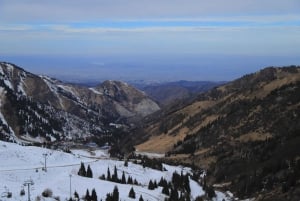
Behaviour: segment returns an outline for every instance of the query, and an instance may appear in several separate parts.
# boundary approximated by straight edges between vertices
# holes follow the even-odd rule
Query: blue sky
[[[54,0],[50,1],[30,0],[0,0],[0,60],[10,61],[22,66],[26,69],[37,73],[46,74],[64,79],[99,80],[112,79],[133,80],[137,79],[158,80],[230,80],[266,66],[300,64],[300,0],[294,0],[178,0],[97,0]]]

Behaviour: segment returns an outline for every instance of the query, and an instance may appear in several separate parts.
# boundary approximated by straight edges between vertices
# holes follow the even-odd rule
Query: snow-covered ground
[[[70,186],[72,195],[76,189],[80,197],[85,195],[87,189],[91,192],[93,188],[97,191],[98,199],[105,200],[107,193],[112,193],[115,186],[117,186],[120,194],[120,199],[126,201],[138,200],[141,194],[145,200],[152,201],[164,200],[165,196],[161,192],[161,187],[154,190],[148,190],[148,184],[150,179],[159,181],[161,176],[170,181],[174,171],[181,172],[187,172],[191,170],[185,167],[164,165],[166,171],[160,171],[148,168],[144,168],[140,165],[129,162],[127,167],[124,166],[124,161],[120,161],[109,159],[107,154],[102,151],[97,151],[91,155],[91,153],[80,150],[73,150],[73,154],[30,146],[22,146],[15,144],[0,141],[0,196],[4,196],[6,191],[12,192],[12,198],[0,197],[0,200],[17,200],[24,201],[28,200],[27,189],[23,185],[25,181],[31,180],[35,183],[31,187],[31,200],[35,200],[38,195],[44,200],[51,201],[54,199],[44,199],[41,195],[44,190],[48,188],[53,191],[53,197],[58,196],[61,200],[65,200],[70,197]],[[113,175],[114,165],[117,169],[119,178],[121,178],[123,170],[127,179],[130,176],[138,181],[141,185],[138,186],[134,185],[119,184],[98,179],[101,175],[106,174],[108,167]],[[93,172],[93,178],[82,177],[77,175],[81,161],[86,165],[90,165]],[[191,199],[204,194],[204,192],[197,182],[191,180],[190,184],[191,188]],[[132,199],[127,196],[131,187],[133,187],[136,194],[136,199]],[[218,198],[215,200],[229,200],[224,194],[217,192]],[[43,154],[47,154],[47,172],[43,171],[45,158]],[[26,195],[20,197],[20,191],[24,188]]]

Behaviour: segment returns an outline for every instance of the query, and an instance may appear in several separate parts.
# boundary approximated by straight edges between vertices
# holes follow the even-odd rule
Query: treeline
[[[190,193],[191,193],[190,181],[190,177],[192,177],[196,180],[200,179],[196,176],[188,174],[183,174],[183,172],[179,173],[175,171],[173,172],[171,180],[169,181],[162,177],[159,181],[154,180],[150,179],[148,185],[148,190],[154,190],[160,187],[161,189],[161,193],[166,196],[165,201],[191,201]],[[106,174],[102,174],[99,179],[117,183],[123,184],[138,185],[142,185],[135,179],[133,179],[129,174],[126,179],[125,171],[122,171],[122,176],[119,176],[116,166],[114,166],[114,170],[112,172],[108,166]],[[89,164],[86,169],[83,163],[81,163],[78,173],[78,175],[86,177],[93,178],[93,172]],[[202,182],[201,184],[206,192],[206,197],[213,198],[215,195],[214,189],[210,186],[206,185],[206,182]],[[106,201],[116,201],[119,199],[117,186],[115,186],[114,191],[106,195]],[[96,201],[97,196],[94,188],[91,195],[88,189],[84,198],[85,200],[90,201]],[[136,195],[133,186],[132,186],[127,196],[131,198],[136,198]],[[138,201],[144,201],[141,194]],[[128,161],[124,161],[124,166],[128,166]],[[79,197],[77,193],[73,196]],[[199,197],[197,200],[201,199]]]
[[[129,174],[126,180],[125,172],[123,170],[121,177],[118,176],[118,172],[116,166],[114,166],[114,170],[112,174],[108,166],[106,175],[104,174],[102,174],[99,178],[99,179],[122,184],[141,185],[140,184],[136,179],[133,179]],[[81,176],[86,177],[93,178],[93,172],[89,164],[86,170],[84,163],[81,163],[80,170],[79,168],[78,175]],[[125,164],[126,166],[126,163]]]
[[[85,195],[81,197],[79,195],[76,190],[74,193],[73,198],[70,198],[69,201],[77,201],[81,200],[88,201],[98,201],[98,196],[95,189],[92,189],[91,194],[89,190],[89,189],[87,189]],[[105,201],[119,201],[119,191],[117,186],[115,186],[112,193],[107,193],[106,196]],[[136,194],[133,188],[133,187],[129,190],[128,197],[134,199],[136,198]],[[142,194],[141,196],[140,194],[139,201],[144,201]],[[99,200],[102,201],[102,199]]]

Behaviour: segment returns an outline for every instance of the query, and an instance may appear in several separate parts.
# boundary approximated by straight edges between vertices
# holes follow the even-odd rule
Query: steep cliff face
[[[31,141],[39,141],[69,138],[82,138],[107,133],[110,128],[109,123],[120,123],[128,125],[127,122],[128,118],[133,118],[138,119],[154,112],[160,109],[156,103],[150,99],[143,93],[130,86],[125,83],[113,81],[108,81],[94,88],[90,88],[69,84],[44,76],[40,76],[27,72],[21,68],[9,63],[1,62],[0,65],[1,108],[0,106],[2,126],[4,131],[1,138],[18,138],[22,138]]]

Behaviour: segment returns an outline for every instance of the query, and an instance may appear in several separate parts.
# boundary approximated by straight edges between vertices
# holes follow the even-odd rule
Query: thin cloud
[[[0,0],[0,42],[2,46],[2,52],[17,53],[24,51],[28,52],[50,54],[54,52],[58,54],[93,54],[123,52],[141,53],[146,52],[168,52],[217,53],[239,53],[244,52],[250,55],[259,54],[274,54],[279,55],[299,54],[299,39],[300,15],[299,11],[300,5],[300,0],[213,0],[208,1],[200,0],[151,0],[113,0],[109,1],[101,0],[54,0],[50,1],[30,0],[15,1],[7,0]]]
[[[100,20],[104,20],[111,19],[115,20],[124,19],[131,19],[135,20],[151,18],[159,19],[170,18],[195,18],[223,16],[240,16],[244,15],[253,16],[260,15],[262,12],[265,16],[269,15],[299,14],[300,0],[242,0],[212,0],[208,1],[204,0],[167,0],[163,1],[159,0],[113,0],[109,1],[101,0],[97,1],[89,0],[54,0],[50,1],[30,0],[15,1],[7,0],[0,0],[0,21],[5,22],[38,22],[42,21],[55,22],[62,22]]]
[[[229,17],[221,18],[217,17],[213,18],[180,18],[158,19],[136,20],[118,20],[114,21],[110,20],[106,21],[105,20],[92,22],[84,22],[49,24],[40,23],[22,24],[4,24],[0,26],[0,31],[30,31],[47,32],[45,31],[53,32],[85,34],[92,34],[112,32],[184,32],[188,32],[218,29],[229,29],[234,30],[244,28],[250,28],[261,27],[263,28],[277,26],[300,26],[300,15],[282,15],[278,16],[241,16],[238,18]]]
[[[30,25],[9,25],[3,26],[5,25],[0,25],[0,31],[28,31],[33,29],[34,28]]]

